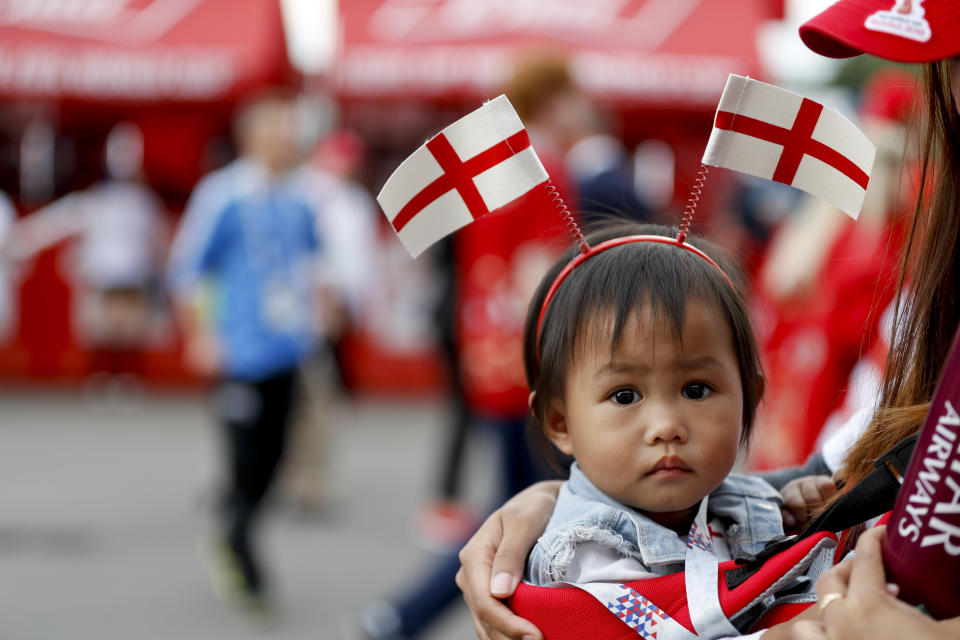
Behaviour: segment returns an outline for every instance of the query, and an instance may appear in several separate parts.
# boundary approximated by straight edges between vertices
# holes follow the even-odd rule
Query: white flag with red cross
[[[790,185],[823,198],[856,220],[862,205],[877,149],[859,128],[837,112],[807,98],[766,83],[731,74],[721,97],[712,131],[702,161],[706,165],[724,167]]]
[[[549,178],[534,150],[524,126],[506,96],[501,95],[445,128],[410,155],[390,176],[376,198],[407,251],[414,257],[436,241],[479,218],[512,202]]]
[[[415,151],[389,177],[376,198],[407,251],[415,258],[434,242],[481,217],[512,202],[549,178],[530,142],[530,137],[506,96],[501,95],[461,118],[436,135]]]

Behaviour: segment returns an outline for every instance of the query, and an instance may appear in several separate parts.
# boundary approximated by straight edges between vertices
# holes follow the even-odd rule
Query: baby
[[[534,585],[575,584],[612,608],[625,595],[625,582],[686,572],[686,594],[693,626],[712,637],[738,635],[754,622],[761,609],[745,613],[741,620],[727,621],[717,601],[717,564],[743,553],[755,553],[783,532],[780,494],[761,478],[730,473],[740,452],[746,447],[764,386],[757,347],[741,291],[742,274],[703,240],[680,243],[668,228],[628,223],[603,229],[589,237],[594,252],[563,272],[571,254],[558,261],[543,280],[530,306],[525,329],[525,364],[538,436],[575,460],[547,528],[529,556],[526,580]],[[813,590],[803,576],[789,586],[792,594]]]

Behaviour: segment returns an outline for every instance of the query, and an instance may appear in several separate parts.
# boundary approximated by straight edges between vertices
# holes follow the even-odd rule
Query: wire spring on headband
[[[573,214],[567,206],[555,185],[548,179],[544,184],[556,208],[563,218],[565,223],[578,246],[583,254],[588,253],[590,249]]]
[[[709,170],[708,166],[701,163],[699,171],[683,213],[677,237],[678,242],[684,242],[688,232],[701,197],[706,176]]]

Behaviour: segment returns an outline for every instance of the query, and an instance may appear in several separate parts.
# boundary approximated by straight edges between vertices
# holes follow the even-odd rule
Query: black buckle
[[[918,438],[919,438],[919,432],[903,439],[874,462],[876,468],[886,468],[893,476],[899,484],[903,484],[903,477],[907,469]]]
[[[733,590],[758,570],[771,557],[791,547],[798,540],[796,535],[789,536],[778,536],[768,541],[763,549],[758,554],[739,552],[735,558],[735,562],[738,566],[726,572],[725,579],[728,589]]]

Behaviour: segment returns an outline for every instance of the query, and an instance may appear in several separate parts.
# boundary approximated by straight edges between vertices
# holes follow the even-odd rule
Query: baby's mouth
[[[660,458],[654,466],[646,475],[670,476],[681,475],[691,472],[692,470],[681,457],[674,455],[668,455]]]

